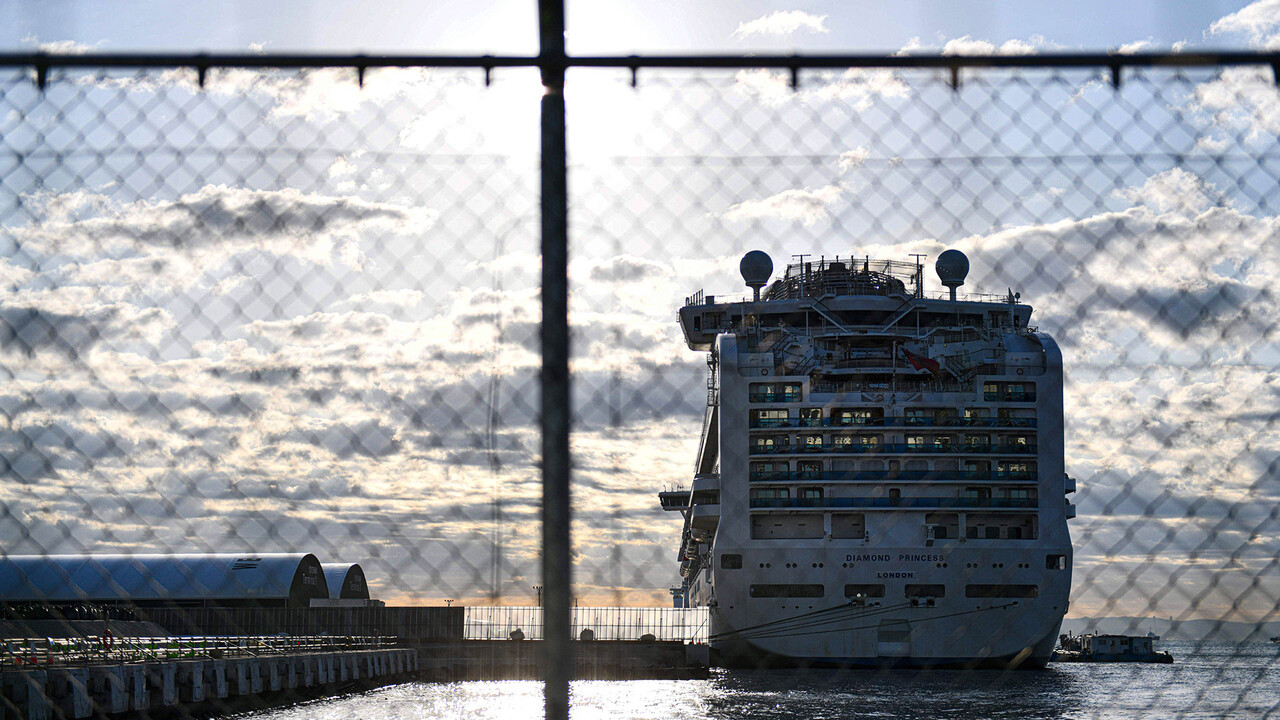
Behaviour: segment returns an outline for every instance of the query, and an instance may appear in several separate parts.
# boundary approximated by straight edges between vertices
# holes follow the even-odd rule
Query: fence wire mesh
[[[361,563],[372,595],[390,605],[528,606],[539,599],[538,82],[535,70],[498,69],[491,87],[478,72],[419,68],[369,70],[361,88],[352,70],[211,70],[202,89],[193,70],[53,70],[42,92],[25,69],[0,70],[0,471],[0,541],[4,556],[173,553],[314,554],[323,563]],[[681,520],[658,505],[658,491],[691,484],[708,397],[706,354],[688,349],[674,314],[696,292],[742,294],[737,262],[748,249],[774,257],[934,259],[947,247],[965,250],[973,266],[964,290],[1002,297],[1017,292],[1065,353],[1065,467],[1080,484],[1071,529],[1075,566],[1067,628],[1166,635],[1195,653],[1225,642],[1263,658],[1223,680],[1238,696],[1228,711],[1274,710],[1274,663],[1252,645],[1278,633],[1277,402],[1280,397],[1277,297],[1280,100],[1269,68],[1126,69],[1121,85],[1100,69],[963,69],[957,88],[945,70],[866,68],[788,72],[642,70],[637,87],[618,70],[571,69],[568,81],[575,596],[587,606],[665,606],[680,583]],[[11,620],[95,613],[96,598],[72,593],[51,610],[43,597],[18,597],[5,606]],[[1162,716],[1194,713],[1199,699],[1176,694],[1177,665],[1151,711]],[[1104,715],[1119,694],[1077,711]],[[944,291],[928,272],[926,295]]]

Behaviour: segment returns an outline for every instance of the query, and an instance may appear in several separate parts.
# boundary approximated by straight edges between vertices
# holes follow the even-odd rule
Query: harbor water
[[[1280,717],[1280,654],[1272,643],[1206,644],[1163,642],[1158,645],[1176,657],[1173,665],[1056,663],[1044,671],[1013,672],[991,671],[714,671],[708,680],[664,681],[575,682],[572,687],[572,717],[576,720],[616,719],[639,720],[749,719],[926,718],[1245,718]],[[543,715],[539,682],[474,682],[443,684],[413,683],[247,716],[264,720],[385,718],[392,719],[464,718],[468,720],[537,718]]]

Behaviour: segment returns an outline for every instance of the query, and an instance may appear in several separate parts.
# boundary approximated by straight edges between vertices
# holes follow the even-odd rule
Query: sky
[[[361,90],[348,73],[214,72],[202,92],[189,71],[59,73],[42,96],[22,73],[0,71],[0,331],[0,459],[0,543],[10,552],[311,549],[325,559],[363,562],[375,591],[394,602],[532,602],[537,581],[537,81],[527,70],[499,71],[489,89],[475,73],[412,69],[372,72]],[[1269,69],[1132,74],[1117,93],[1097,73],[967,73],[958,94],[931,72],[807,72],[797,92],[774,72],[642,73],[638,89],[622,73],[575,71],[568,82],[572,211],[577,579],[584,603],[663,603],[675,576],[680,520],[657,509],[656,491],[689,481],[705,401],[705,358],[682,345],[674,311],[692,292],[740,293],[736,261],[749,248],[768,250],[778,265],[794,253],[899,258],[957,246],[972,258],[971,291],[1019,290],[1068,355],[1068,470],[1080,481],[1074,614],[1151,614],[1240,619],[1268,618],[1280,593],[1276,417],[1279,307],[1270,286],[1280,269],[1276,139],[1280,106]],[[569,3],[569,46],[572,53],[810,51],[1005,53],[1280,47],[1280,1],[1250,3],[917,3],[903,7],[874,3]],[[0,47],[57,51],[212,50],[529,53],[537,48],[531,3],[452,4],[212,3],[196,12],[168,3],[17,3],[0,6]]]

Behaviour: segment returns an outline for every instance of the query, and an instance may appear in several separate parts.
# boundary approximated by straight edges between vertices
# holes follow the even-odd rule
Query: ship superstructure
[[[684,515],[680,557],[684,603],[710,608],[710,643],[723,664],[967,665],[1037,667],[1049,660],[1067,607],[1073,558],[1066,520],[1076,514],[1066,495],[1076,490],[1063,465],[1062,355],[1053,339],[1030,325],[1031,308],[1011,291],[1007,296],[957,296],[969,268],[964,254],[951,249],[939,256],[935,269],[950,295],[925,297],[923,264],[862,258],[798,260],[766,288],[773,262],[758,250],[742,258],[742,274],[754,297],[728,300],[698,292],[678,312],[688,347],[709,353],[707,409],[691,488],[660,493],[663,507]]]

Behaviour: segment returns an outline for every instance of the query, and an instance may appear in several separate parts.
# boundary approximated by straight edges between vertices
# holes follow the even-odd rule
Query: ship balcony
[[[751,445],[749,449],[750,455],[799,455],[820,453],[825,454],[910,454],[955,455],[994,454],[1009,455],[1036,455],[1038,445],[1030,444],[1010,444],[946,445],[897,443],[857,444],[815,443],[809,444],[762,446]]]
[[[720,489],[720,477],[716,474],[699,474],[694,477],[692,485],[692,492],[698,494],[713,492],[718,492]]]
[[[889,471],[885,470],[865,471],[839,470],[835,471],[808,471],[766,472],[750,473],[750,482],[889,482],[912,481],[990,482],[1038,483],[1037,473],[1032,471],[915,471]]]
[[[1036,428],[1036,418],[956,417],[942,419],[913,417],[886,417],[879,419],[870,419],[864,422],[853,422],[843,421],[837,418],[786,418],[780,419],[760,418],[749,420],[749,427],[753,429],[824,427],[847,428],[851,430],[862,428],[905,427],[982,427],[1005,428]]]
[[[658,493],[662,509],[668,511],[675,511],[687,509],[689,507],[690,491],[679,490],[677,491],[666,491]]]
[[[751,509],[825,508],[880,508],[887,509],[942,508],[1025,509],[1038,507],[1038,500],[1034,498],[945,497],[828,497],[824,498],[754,498],[749,501]]]
[[[800,394],[796,392],[779,393],[751,392],[748,397],[749,402],[754,403],[767,403],[800,402],[801,398]]]
[[[716,504],[701,504],[692,506],[692,513],[690,522],[692,530],[701,531],[709,533],[714,531],[718,525],[720,518],[720,506],[717,502]]]
[[[1066,519],[1071,519],[1077,517],[1077,506],[1071,502],[1067,501],[1065,505],[1065,509],[1064,511]]]

